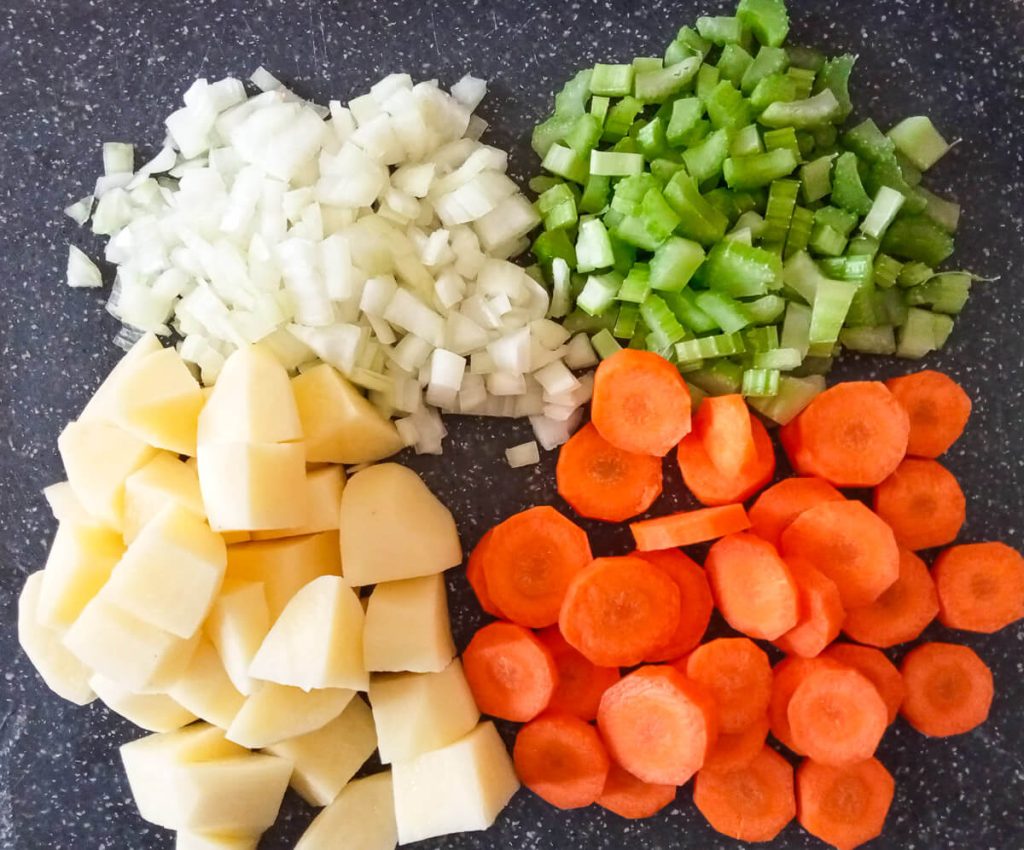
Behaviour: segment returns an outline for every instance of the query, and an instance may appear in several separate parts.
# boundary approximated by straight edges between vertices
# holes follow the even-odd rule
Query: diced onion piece
[[[597,365],[599,361],[587,333],[578,333],[569,341],[565,358],[565,363],[569,368],[577,370],[591,368]]]
[[[70,245],[66,274],[67,285],[77,288],[93,288],[102,286],[102,274],[100,270],[87,255],[75,246]]]
[[[103,144],[103,155],[104,175],[108,175],[127,173],[130,177],[134,169],[134,145],[129,143],[109,142]]]
[[[549,451],[565,443],[574,432],[582,417],[582,410],[578,409],[563,422],[544,415],[530,417],[530,422],[537,440],[544,449]]]
[[[515,468],[533,465],[537,464],[540,459],[539,449],[536,441],[531,441],[510,447],[505,452],[508,463],[510,467]]]
[[[561,361],[555,361],[534,372],[534,377],[544,389],[545,393],[552,395],[556,395],[574,391],[580,387],[580,382]]]
[[[94,195],[89,195],[73,203],[64,209],[64,213],[74,220],[78,225],[84,225],[88,220],[91,214],[94,201]]]

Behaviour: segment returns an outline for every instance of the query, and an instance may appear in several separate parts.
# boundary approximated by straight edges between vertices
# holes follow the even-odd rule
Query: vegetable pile
[[[795,818],[812,835],[842,850],[850,850],[880,834],[894,794],[894,780],[874,753],[898,714],[925,736],[947,736],[969,732],[987,719],[994,691],[991,671],[969,647],[927,641],[910,649],[898,670],[882,651],[918,639],[935,618],[947,628],[990,633],[1024,618],[1024,557],[1001,542],[954,544],[965,518],[965,498],[956,480],[936,458],[950,447],[966,426],[972,403],[955,381],[932,370],[890,380],[841,383],[820,394],[779,433],[794,475],[769,486],[777,469],[773,441],[738,393],[705,398],[693,414],[685,381],[671,364],[653,352],[622,350],[605,359],[596,371],[591,421],[561,448],[557,466],[558,492],[581,517],[619,523],[647,511],[662,492],[662,461],[672,448],[687,488],[704,508],[632,522],[635,551],[625,556],[594,556],[585,531],[551,506],[537,506],[507,518],[485,534],[470,556],[466,574],[484,611],[499,619],[479,629],[463,656],[466,675],[481,712],[521,724],[512,756],[521,782],[551,805],[567,809],[597,804],[626,818],[650,817],[668,805],[692,777],[694,803],[715,830],[744,842],[769,841]],[[737,636],[703,639],[715,608]],[[797,770],[765,742],[769,734],[803,760]],[[711,541],[703,568],[679,547]],[[775,666],[757,641],[768,641],[785,656]],[[930,569],[916,551],[944,547]]]
[[[951,148],[926,116],[910,116],[885,133],[869,118],[851,126],[848,84],[856,57],[843,55],[828,59],[816,51],[784,44],[790,24],[783,0],[741,0],[734,17],[699,17],[695,29],[684,25],[661,57],[638,57],[626,64],[598,64],[577,74],[556,97],[554,113],[534,130],[533,145],[547,174],[531,180],[544,228],[531,247],[552,289],[552,311],[571,332],[588,332],[601,357],[627,346],[661,353],[687,375],[688,382],[714,394],[741,393],[755,401],[801,395],[799,376],[825,373],[841,349],[916,358],[944,346],[974,280],[969,272],[935,271],[952,253],[960,207],[923,188],[921,176]]]

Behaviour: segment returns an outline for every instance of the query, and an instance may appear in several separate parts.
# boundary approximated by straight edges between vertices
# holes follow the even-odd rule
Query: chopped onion
[[[539,449],[536,441],[529,441],[529,442],[510,447],[505,452],[507,461],[510,467],[515,468],[533,465],[537,464],[540,460]]]
[[[72,287],[92,288],[102,286],[102,274],[100,270],[87,255],[75,246],[70,245],[66,274],[67,284]]]

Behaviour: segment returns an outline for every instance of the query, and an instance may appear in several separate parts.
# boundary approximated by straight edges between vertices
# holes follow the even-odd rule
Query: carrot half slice
[[[786,653],[806,657],[814,657],[820,654],[838,635],[844,621],[845,612],[838,589],[834,582],[805,560],[791,557],[785,561],[797,585],[800,603],[800,618],[797,625],[776,640],[775,644]]]
[[[545,714],[523,726],[518,732],[513,750],[513,760],[516,772],[523,784],[547,802],[560,809],[573,809],[587,806],[595,802],[603,791],[610,768],[610,759],[595,728],[577,717],[563,714]]]
[[[798,755],[805,755],[794,740],[788,717],[788,709],[791,698],[802,681],[813,672],[822,669],[843,669],[841,664],[824,656],[813,658],[802,658],[798,656],[790,656],[778,663],[773,670],[773,682],[771,700],[769,706],[769,720],[772,734],[779,742]]]
[[[770,482],[775,472],[776,463],[774,447],[765,427],[756,417],[750,417],[750,425],[754,442],[755,456],[732,475],[724,474],[714,463],[708,453],[705,441],[700,434],[694,432],[684,438],[679,444],[677,452],[677,461],[686,486],[698,501],[706,505],[713,506],[745,501]]]
[[[690,654],[686,663],[686,676],[703,686],[714,699],[720,732],[734,734],[750,727],[766,714],[771,697],[773,673],[767,654],[748,638],[719,638],[701,645]]]
[[[688,387],[676,367],[659,355],[649,352],[624,348],[602,361],[596,370],[591,412],[593,424],[604,439],[624,451],[661,457],[668,453],[691,429],[691,402]]]
[[[905,696],[905,688],[901,674],[892,662],[878,649],[847,643],[835,643],[827,649],[823,656],[859,672],[874,685],[886,706],[889,725],[895,721]]]
[[[708,457],[714,466],[723,476],[734,478],[757,457],[750,412],[743,397],[739,393],[720,396],[709,396],[703,401],[693,419],[693,433],[699,436]]]
[[[648,662],[662,662],[677,659],[696,647],[706,632],[714,607],[713,599],[705,572],[698,564],[678,549],[668,549],[634,554],[659,568],[676,584],[680,594],[680,614],[679,623],[671,639],[664,645],[651,652],[644,660]]]
[[[484,554],[493,534],[493,528],[484,534],[472,551],[468,560],[466,571],[466,576],[482,609],[496,618],[504,619],[504,615],[493,601],[488,590],[483,566]]]
[[[956,479],[948,470],[935,460],[915,458],[906,458],[892,474],[875,488],[873,502],[874,511],[888,523],[900,545],[912,550],[920,550],[946,545],[955,539],[966,519],[966,499]]]
[[[613,762],[610,768],[604,789],[596,801],[598,805],[624,818],[631,819],[641,819],[653,816],[675,800],[678,788],[671,784],[655,784],[644,782]]]
[[[637,548],[641,552],[671,549],[716,539],[750,527],[750,521],[742,504],[730,504],[721,506],[699,509],[636,522],[630,524]]]
[[[974,651],[965,646],[935,642],[919,645],[905,657],[901,666],[906,692],[901,711],[904,717],[918,732],[933,737],[945,737],[968,732],[987,720],[994,693],[993,678],[990,670]]]
[[[1024,558],[1012,547],[995,541],[951,547],[939,555],[932,570],[938,593],[940,609],[939,619],[946,627],[984,633],[992,633],[1024,617]]]
[[[749,513],[753,531],[761,537],[774,545],[778,546],[782,532],[803,512],[823,502],[844,500],[844,496],[830,484],[821,479],[812,477],[796,477],[785,479],[763,491],[751,507]]]
[[[615,667],[600,667],[593,664],[565,640],[557,626],[552,626],[538,633],[537,637],[550,652],[558,673],[558,681],[548,706],[549,711],[571,714],[588,721],[595,719],[601,698],[607,688],[616,683],[621,677],[619,669]]]
[[[946,452],[961,435],[969,418],[972,406],[970,398],[958,384],[945,374],[931,370],[924,371],[886,381],[886,385],[899,403],[909,414],[910,430],[907,451],[910,455],[929,458],[935,458]]]
[[[807,760],[800,765],[796,774],[798,809],[798,820],[802,827],[814,836],[840,850],[851,850],[881,835],[894,795],[895,783],[892,776],[877,759],[871,758],[858,764],[840,767],[826,765]]]
[[[708,753],[704,765],[704,769],[716,771],[731,771],[748,765],[761,751],[765,744],[770,727],[767,713],[738,733],[720,733],[715,743]]]

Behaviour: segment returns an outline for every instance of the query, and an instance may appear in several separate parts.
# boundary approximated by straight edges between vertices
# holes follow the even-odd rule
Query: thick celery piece
[[[742,332],[748,351],[755,354],[768,352],[779,348],[779,336],[777,326],[763,326],[761,327],[749,328]]]
[[[694,178],[685,172],[678,172],[667,184],[664,191],[665,198],[680,218],[680,223],[677,228],[678,233],[705,246],[712,245],[723,237],[729,224],[728,219],[702,196]]]
[[[799,367],[803,359],[802,354],[796,349],[777,348],[766,352],[755,354],[753,358],[753,368],[758,369],[766,369],[787,372]]]
[[[665,240],[655,251],[650,263],[649,285],[653,289],[661,291],[678,291],[684,288],[705,260],[705,251],[699,243],[682,237],[672,236]]]
[[[580,223],[576,246],[576,271],[583,273],[605,268],[612,267],[614,260],[612,248],[606,228],[600,219],[591,219]]]
[[[743,39],[743,25],[739,18],[734,16],[703,16],[697,18],[696,27],[700,37],[713,44],[721,46],[731,43],[741,43]]]
[[[784,375],[779,378],[778,393],[773,397],[748,399],[749,405],[768,418],[780,425],[789,424],[819,394],[825,390],[827,384],[822,376],[795,377]]]
[[[849,93],[849,79],[856,60],[855,56],[848,54],[844,54],[825,61],[818,72],[814,88],[819,91],[828,90],[832,92],[839,106],[835,116],[837,120],[845,120],[852,110],[852,104]]]
[[[791,150],[799,161],[802,156],[796,131],[791,127],[786,127],[764,132],[763,140],[765,149],[769,151],[784,148]]]
[[[742,24],[751,31],[760,44],[775,48],[781,47],[789,31],[789,18],[784,0],[740,0],[736,15]]]
[[[776,102],[768,105],[758,118],[761,123],[774,128],[790,126],[800,129],[816,127],[831,122],[839,114],[840,104],[830,89],[826,89],[810,98],[788,102]]]
[[[893,355],[896,350],[896,341],[893,327],[885,325],[870,327],[847,327],[840,332],[839,341],[845,348],[861,353],[881,355]]]
[[[582,213],[598,214],[604,209],[608,202],[610,190],[610,178],[602,175],[589,175],[579,202],[579,208]]]
[[[765,150],[757,124],[750,124],[732,132],[729,151],[730,157],[740,157],[760,153]]]
[[[784,74],[789,66],[789,56],[784,48],[765,45],[759,49],[752,62],[745,71],[740,83],[740,87],[744,94],[748,96],[752,93],[761,80],[773,74]]]
[[[733,86],[740,88],[744,75],[753,62],[753,57],[739,44],[730,43],[723,47],[717,64],[721,77],[731,82]]]
[[[594,334],[591,338],[591,343],[595,351],[601,359],[606,359],[622,349],[622,346],[618,343],[610,329],[605,328]]]
[[[535,127],[532,135],[531,144],[538,156],[545,157],[551,145],[562,138],[576,120],[577,116],[585,112],[587,99],[590,95],[590,85],[591,69],[586,69],[579,72],[565,84],[561,91],[556,95],[554,112],[548,119]]]
[[[814,223],[814,213],[808,208],[797,206],[793,211],[787,236],[783,255],[784,259],[788,259],[796,253],[806,249],[809,241]]]
[[[767,152],[741,157],[731,157],[725,160],[723,170],[727,184],[733,189],[751,189],[766,186],[773,181],[791,174],[798,164],[797,157],[788,148],[782,148]]]
[[[719,329],[716,321],[699,307],[696,302],[696,294],[687,289],[676,292],[663,292],[662,297],[673,313],[687,329],[695,333],[706,333]]]
[[[766,325],[777,322],[782,316],[786,308],[787,302],[781,296],[774,294],[768,294],[752,301],[744,302],[745,309],[749,315],[753,324]]]
[[[725,395],[738,392],[742,386],[743,367],[734,361],[726,359],[720,359],[715,361],[710,365],[687,374],[687,381],[695,385],[709,395]]]
[[[631,267],[616,295],[616,300],[639,304],[643,302],[650,293],[651,288],[650,281],[651,272],[649,264],[637,263]]]
[[[866,235],[876,240],[880,240],[904,204],[905,198],[903,194],[887,186],[882,186],[877,192],[870,211],[861,223],[861,231]]]
[[[895,285],[903,267],[903,264],[886,254],[880,254],[875,257],[874,264],[874,281],[877,286],[886,289]]]
[[[720,174],[724,163],[728,155],[729,141],[729,133],[724,129],[720,129],[713,132],[698,144],[683,152],[683,160],[690,175],[700,183]]]
[[[697,293],[695,300],[696,306],[712,318],[723,332],[729,333],[741,330],[752,322],[742,303],[720,292],[710,291]]]
[[[905,322],[897,329],[897,343],[895,352],[897,356],[910,359],[920,359],[929,353],[942,347],[948,337],[953,321],[947,316],[941,316],[930,311],[918,308],[909,308]]]
[[[771,182],[765,217],[765,226],[761,237],[768,242],[784,242],[788,234],[800,187],[799,181],[788,179],[782,179]]]
[[[761,113],[771,105],[777,103],[788,103],[799,99],[799,93],[796,81],[787,74],[776,73],[766,76],[758,82],[750,96],[750,104],[756,112]]]
[[[724,241],[718,243],[709,253],[700,274],[701,279],[712,289],[735,298],[765,295],[769,289],[778,289],[782,282],[782,262],[778,256],[761,248],[749,246],[737,241]]]
[[[600,316],[613,305],[622,283],[622,279],[615,273],[601,275],[591,275],[587,280],[583,289],[577,298],[576,304],[579,309],[592,316]]]
[[[683,339],[686,335],[686,331],[663,299],[657,295],[651,293],[640,306],[640,315],[648,329],[658,342],[658,349],[662,350]]]
[[[644,173],[644,160],[642,154],[611,151],[602,151],[594,150],[590,152],[589,169],[590,174],[613,177],[637,175]]]
[[[547,171],[571,181],[582,184],[586,182],[588,173],[587,162],[573,149],[560,143],[555,143],[550,146],[541,165]]]
[[[612,97],[632,94],[634,75],[634,67],[630,64],[615,64],[596,63],[593,69],[589,83],[590,92],[595,95]]]
[[[702,118],[705,110],[703,101],[696,97],[687,97],[673,101],[671,115],[666,131],[666,136],[668,144],[674,147],[680,147],[685,145],[688,137]]]
[[[577,258],[574,246],[566,231],[564,230],[546,231],[538,235],[532,246],[533,254],[542,265],[550,264],[556,258],[561,258],[572,268],[576,268]]]
[[[860,158],[869,162],[875,162],[887,159],[895,154],[895,147],[891,139],[881,132],[874,121],[868,118],[844,133],[841,140],[846,149],[854,153]]]
[[[630,303],[622,303],[619,309],[615,325],[613,329],[613,336],[619,339],[631,339],[636,331],[640,315],[640,309],[639,305]]]
[[[778,369],[768,368],[754,368],[745,370],[742,377],[741,392],[744,397],[773,397],[778,393],[780,378],[780,373]]]
[[[911,306],[929,306],[935,312],[955,315],[960,313],[968,298],[973,280],[973,276],[965,272],[945,272],[936,275],[925,282],[907,290],[905,297],[907,304]]]
[[[584,113],[577,118],[572,127],[565,137],[566,144],[582,157],[587,157],[600,141],[603,130],[603,122],[596,116],[589,113]]]
[[[732,130],[744,127],[752,122],[753,118],[751,107],[740,91],[730,81],[722,79],[705,100],[706,110],[713,127],[717,129],[728,129]]]
[[[691,56],[667,67],[636,72],[634,82],[634,96],[643,103],[662,103],[687,88],[695,78],[702,64],[701,56]]]
[[[915,191],[917,195],[925,200],[926,206],[922,213],[949,233],[954,234],[958,228],[961,209],[958,203],[943,198],[922,187],[917,187]]]
[[[838,338],[839,332],[845,321],[852,301],[857,291],[857,285],[844,281],[836,281],[826,278],[819,282],[812,307],[808,341],[813,345],[817,343],[834,343]]]
[[[677,342],[674,349],[677,361],[683,365],[707,359],[712,359],[742,354],[746,351],[742,335],[734,332],[701,337],[685,340]]]
[[[881,242],[882,250],[898,258],[920,261],[934,267],[939,265],[952,254],[954,247],[952,236],[928,218],[923,216],[898,217],[887,230]]]
[[[851,152],[847,152],[840,155],[835,163],[832,178],[832,187],[831,198],[832,202],[846,210],[859,216],[867,215],[871,208],[872,200],[866,192],[859,173],[856,155]]]
[[[949,150],[950,146],[936,129],[930,119],[925,116],[913,116],[905,119],[890,130],[888,135],[900,152],[922,171],[927,171]]]
[[[804,100],[810,97],[814,87],[816,76],[814,72],[808,69],[803,69],[796,67],[792,67],[787,71],[787,75],[794,84],[796,93],[795,100]]]

